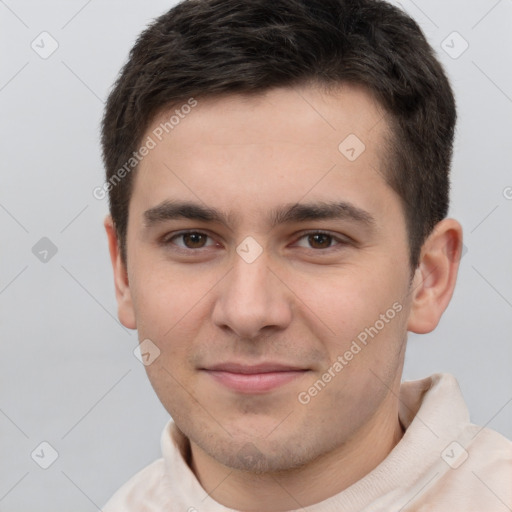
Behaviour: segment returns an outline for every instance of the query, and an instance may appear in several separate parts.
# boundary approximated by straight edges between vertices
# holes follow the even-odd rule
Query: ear
[[[104,226],[107,234],[111,261],[113,269],[116,297],[118,305],[118,317],[121,323],[126,327],[132,329],[136,329],[135,311],[134,311],[127,271],[126,266],[122,259],[116,231],[111,217],[109,214],[104,221]]]
[[[411,303],[411,310],[408,322],[408,330],[420,334],[428,333],[435,329],[453,294],[455,286],[462,250],[462,227],[455,219],[444,219],[438,223],[423,245],[421,252],[419,264],[416,270],[411,287],[412,298]]]

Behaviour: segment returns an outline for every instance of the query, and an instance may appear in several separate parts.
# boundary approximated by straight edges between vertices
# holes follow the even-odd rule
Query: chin
[[[208,455],[227,467],[235,470],[247,472],[257,475],[272,473],[284,472],[300,468],[315,458],[314,454],[308,453],[307,449],[296,440],[289,439],[286,444],[281,440],[270,441],[264,438],[252,440],[228,438],[220,440],[212,440],[211,436],[208,443],[201,442],[197,443]]]

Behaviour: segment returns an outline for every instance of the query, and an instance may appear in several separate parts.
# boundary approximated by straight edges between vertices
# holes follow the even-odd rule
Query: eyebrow
[[[348,202],[341,201],[339,202],[319,202],[286,204],[276,209],[271,210],[268,219],[269,226],[273,228],[280,224],[295,223],[318,220],[351,220],[372,228],[376,223],[375,218],[368,212]],[[234,213],[226,213],[220,210],[197,203],[187,201],[167,200],[144,212],[145,225],[149,228],[169,220],[184,219],[223,224],[229,227],[237,217]]]

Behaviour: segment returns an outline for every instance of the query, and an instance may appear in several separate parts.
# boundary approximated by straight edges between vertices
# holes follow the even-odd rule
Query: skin
[[[301,88],[278,88],[256,96],[235,95],[198,100],[198,106],[144,158],[134,178],[127,233],[127,265],[122,260],[111,218],[105,220],[114,271],[119,319],[125,327],[138,330],[140,341],[149,338],[162,353],[146,370],[160,400],[191,444],[191,468],[213,499],[230,508],[248,511],[284,511],[312,505],[339,493],[375,468],[404,435],[398,417],[398,397],[407,332],[426,333],[434,329],[448,304],[455,284],[462,241],[461,225],[451,218],[441,221],[423,245],[419,267],[411,274],[405,218],[399,196],[385,183],[383,165],[388,124],[381,108],[364,89],[346,85],[328,93],[310,84]],[[222,385],[201,369],[228,360],[251,365],[272,360],[306,369],[294,380],[266,393],[252,394],[236,392]],[[271,226],[267,214],[288,204],[345,201],[374,218],[370,224],[350,218],[296,221]],[[402,308],[306,405],[298,400],[350,347],[354,339],[397,302]],[[226,213],[225,223],[180,218],[147,223],[144,212],[171,200],[190,201]],[[337,148],[351,132],[364,142],[366,150],[351,163]],[[260,257],[248,264],[235,249],[249,235],[263,248]],[[164,113],[151,124],[144,139],[169,115]],[[197,231],[207,236],[174,236],[181,230]],[[316,230],[327,231],[332,237],[307,236]]]

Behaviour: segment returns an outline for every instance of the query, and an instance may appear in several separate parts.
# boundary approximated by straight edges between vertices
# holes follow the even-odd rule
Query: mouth
[[[247,365],[236,363],[224,363],[205,368],[199,369],[204,372],[215,381],[225,387],[237,392],[249,394],[254,393],[265,393],[278,388],[304,375],[304,374],[310,370],[294,366],[285,365],[278,363],[264,363],[256,365]]]

